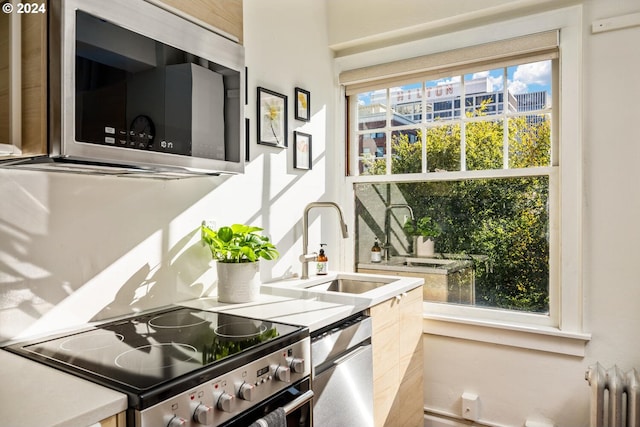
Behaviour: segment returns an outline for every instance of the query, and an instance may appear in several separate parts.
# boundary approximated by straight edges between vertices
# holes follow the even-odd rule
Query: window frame
[[[551,157],[560,159],[561,166],[553,165],[543,172],[557,183],[558,192],[550,183],[550,198],[557,216],[550,218],[554,236],[550,244],[550,260],[551,282],[557,283],[550,290],[550,313],[547,321],[540,321],[540,315],[475,307],[425,302],[423,329],[425,333],[511,345],[520,347],[580,356],[584,354],[584,348],[591,336],[583,330],[582,258],[582,110],[581,82],[582,78],[582,6],[573,6],[562,9],[498,22],[488,25],[459,31],[336,58],[335,63],[338,72],[377,64],[380,57],[397,60],[462,48],[552,30],[560,30],[559,53],[560,72],[552,94],[557,130],[554,138],[559,140]],[[421,180],[426,174],[345,176],[341,198],[347,210],[354,212],[354,184],[364,182],[409,181]],[[505,176],[511,173],[522,174],[523,170],[502,169],[497,171],[434,172],[428,173],[428,179],[459,179],[471,177]],[[346,251],[344,266],[355,266],[353,251]],[[348,116],[355,118],[343,95],[344,105],[339,111],[347,111]],[[346,162],[357,162],[352,151],[344,159],[346,172]],[[345,139],[353,135],[353,129],[348,129]],[[346,129],[347,119],[343,118],[336,123],[343,122]],[[341,87],[341,94],[346,95],[345,88]]]

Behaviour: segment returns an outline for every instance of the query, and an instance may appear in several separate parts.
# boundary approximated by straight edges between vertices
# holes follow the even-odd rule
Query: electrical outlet
[[[462,395],[462,417],[469,420],[475,421],[479,421],[479,399],[478,395],[472,393],[464,392]]]

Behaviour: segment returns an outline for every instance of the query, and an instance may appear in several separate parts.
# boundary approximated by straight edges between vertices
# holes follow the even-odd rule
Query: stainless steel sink
[[[422,285],[425,279],[413,277],[407,277],[392,275],[341,272],[301,280],[284,280],[268,285],[263,285],[264,292],[274,295],[292,298],[309,299],[359,308],[369,307]]]
[[[327,282],[312,286],[306,289],[313,290],[317,290],[342,293],[359,294],[373,290],[393,282],[393,279],[384,279],[374,280],[370,279],[364,280],[344,278],[339,278]]]

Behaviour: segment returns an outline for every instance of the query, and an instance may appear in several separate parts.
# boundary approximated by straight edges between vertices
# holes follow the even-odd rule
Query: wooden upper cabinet
[[[9,90],[10,86],[10,34],[10,23],[11,15],[3,13],[0,16],[0,144],[4,144],[8,145],[10,140],[10,114],[11,102]]]
[[[191,0],[187,1],[181,0],[158,0],[171,7],[177,9],[227,33],[238,38],[239,42],[243,44],[243,7],[242,0]]]
[[[45,14],[24,14],[22,18],[22,144],[22,155],[38,155],[47,153],[47,37],[47,24]]]
[[[0,116],[0,160],[4,156],[35,155],[46,154],[47,150],[47,27],[46,14],[4,14],[0,20],[1,29],[0,34]],[[19,72],[20,78],[15,81],[11,67],[12,48],[19,54],[20,66],[12,70]],[[19,26],[13,28],[9,23],[9,19],[17,19]],[[16,95],[20,101],[16,106],[11,99]],[[18,87],[20,93],[12,95],[10,91]],[[12,127],[20,128],[20,132],[16,134]],[[12,117],[18,117],[17,122]],[[6,149],[11,146],[15,149]]]

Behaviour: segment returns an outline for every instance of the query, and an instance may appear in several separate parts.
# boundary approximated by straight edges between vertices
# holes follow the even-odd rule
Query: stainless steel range
[[[246,426],[274,410],[284,408],[287,413],[287,423],[303,426],[312,426],[310,374],[311,370],[309,330],[303,327],[181,307],[162,310],[101,325],[97,327],[36,341],[13,344],[5,349],[127,394],[128,398],[127,425],[136,427],[161,426]]]

